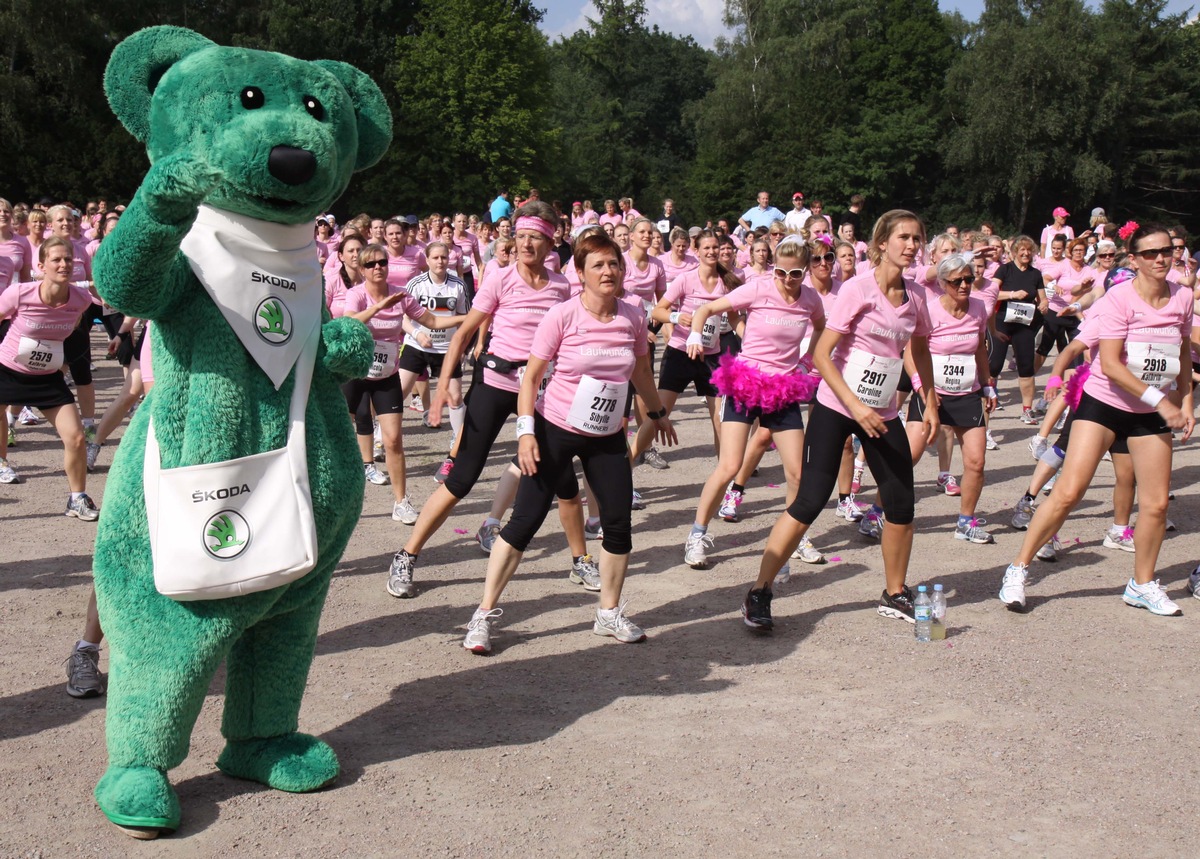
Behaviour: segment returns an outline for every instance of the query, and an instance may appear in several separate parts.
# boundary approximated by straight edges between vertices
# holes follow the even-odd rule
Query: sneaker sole
[[[1043,556],[1035,554],[1035,559],[1043,562],[1050,563],[1057,563],[1058,559],[1057,555],[1049,556]]]
[[[719,513],[719,517],[724,521],[731,523],[735,523],[740,520],[740,516],[737,513],[729,515],[723,513]]]
[[[758,632],[768,632],[773,630],[773,620],[760,620],[756,621],[749,619],[743,607],[742,614],[743,623],[747,627]]]
[[[479,655],[489,655],[491,651],[490,647],[485,648],[483,645],[472,646],[468,646],[464,643],[463,648],[467,651]]]
[[[69,518],[75,518],[80,521],[93,522],[98,520],[98,516],[84,516],[75,511],[66,511],[63,515]]]
[[[87,699],[100,697],[104,693],[104,689],[81,689],[78,687],[73,687],[68,684],[66,688],[67,694],[72,697],[78,699]]]
[[[405,592],[395,592],[389,584],[386,588],[388,593],[395,598],[408,599],[415,597],[415,588],[411,588]]]
[[[915,619],[910,617],[899,610],[881,605],[876,607],[879,615],[887,618],[903,620],[909,623],[915,624]]]
[[[1001,600],[1003,605],[1007,608],[1008,611],[1015,613],[1024,613],[1026,609],[1025,603],[1015,602],[1017,601],[1007,602]]]
[[[574,584],[582,586],[586,590],[592,592],[598,592],[602,589],[600,585],[591,585],[586,580],[572,572],[569,575],[569,581]]]
[[[393,514],[392,517],[392,521],[399,522],[406,525],[414,525],[418,521],[418,517],[410,518],[412,519],[405,518],[401,516],[399,517]]]
[[[995,543],[994,539],[990,535],[987,539],[973,538],[956,532],[953,536],[956,540],[969,542],[975,544],[982,545]]]
[[[1124,551],[1130,553],[1135,553],[1136,549],[1132,546],[1126,546],[1112,541],[1106,536],[1102,544],[1106,548]]]
[[[685,560],[685,564],[691,568],[696,570],[708,568],[708,562],[707,560],[700,562],[690,562]]]
[[[1144,609],[1157,616],[1170,617],[1183,616],[1182,609],[1178,608],[1173,612],[1165,612],[1157,611],[1147,603],[1139,600],[1135,597],[1131,597],[1127,594],[1123,594],[1122,599],[1125,604],[1135,608]]]
[[[594,623],[593,630],[594,634],[605,637],[612,637],[619,642],[629,644],[642,642],[646,640],[646,636],[644,631],[641,636],[632,638],[619,636],[614,632]]]
[[[799,555],[793,554],[790,558],[802,561],[804,563],[811,565],[822,565],[827,563],[826,558],[822,555],[815,560],[809,559]]]
[[[1012,521],[1010,524],[1012,528],[1016,530],[1023,531],[1027,530],[1029,523],[1021,524],[1017,524],[1017,521]]]

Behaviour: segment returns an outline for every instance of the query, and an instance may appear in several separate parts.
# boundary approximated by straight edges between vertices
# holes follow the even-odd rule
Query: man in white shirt
[[[812,213],[805,205],[803,192],[797,192],[793,194],[793,210],[788,212],[784,220],[786,229],[792,233],[799,233]]]

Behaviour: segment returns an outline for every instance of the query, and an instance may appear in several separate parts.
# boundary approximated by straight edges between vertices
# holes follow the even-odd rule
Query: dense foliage
[[[223,43],[346,60],[377,78],[392,101],[397,138],[385,162],[352,187],[338,209],[394,213],[452,208],[480,211],[498,188],[540,187],[548,200],[632,196],[641,210],[656,214],[662,197],[672,195],[686,220],[741,213],[763,187],[781,203],[797,188],[839,212],[853,192],[868,195],[867,216],[896,205],[916,208],[935,222],[992,220],[1004,228],[1039,229],[1053,205],[1064,205],[1082,222],[1093,205],[1104,206],[1114,218],[1153,217],[1200,227],[1194,215],[1200,176],[1200,27],[1164,13],[1164,0],[1106,0],[1095,10],[1080,0],[990,0],[976,24],[939,11],[936,0],[725,0],[731,37],[710,50],[654,27],[642,0],[594,0],[595,16],[584,30],[548,43],[535,0],[372,0],[337,7],[315,0],[222,0],[194,3],[12,0],[0,10],[0,126],[4,131],[0,192],[14,199],[128,197],[147,165],[140,149],[115,122],[100,91],[103,67],[115,42],[151,22],[183,24]]]

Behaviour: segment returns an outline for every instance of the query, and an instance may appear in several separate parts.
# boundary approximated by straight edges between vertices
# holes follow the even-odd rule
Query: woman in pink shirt
[[[545,258],[551,251],[557,216],[550,204],[534,200],[517,211],[515,228],[516,262],[490,271],[483,280],[466,317],[450,341],[436,393],[430,409],[431,424],[439,425],[450,384],[452,369],[461,361],[474,336],[486,322],[490,339],[475,368],[482,368],[482,380],[473,383],[466,397],[465,423],[449,475],[424,504],[409,541],[393,557],[387,588],[394,597],[414,596],[413,574],[417,557],[425,544],[445,522],[459,501],[468,495],[482,473],[496,439],[509,417],[516,413],[521,382],[525,375],[536,328],[550,309],[567,301],[571,290],[565,277],[546,270]],[[583,516],[577,488],[560,487],[560,516],[572,545],[583,544]]]
[[[1136,277],[1111,288],[1097,310],[1099,346],[1074,415],[1070,443],[1060,475],[1048,500],[1036,509],[1017,558],[1006,568],[999,597],[1010,610],[1023,611],[1029,563],[1083,496],[1103,455],[1115,442],[1126,439],[1138,481],[1139,522],[1134,533],[1134,573],[1123,594],[1123,602],[1166,617],[1183,613],[1153,577],[1165,529],[1172,463],[1172,430],[1182,430],[1181,441],[1187,441],[1194,429],[1190,344],[1193,322],[1193,298],[1190,289],[1166,280],[1171,261],[1171,239],[1166,227],[1151,223],[1134,231],[1128,241]]]
[[[93,298],[89,291],[72,283],[75,249],[68,239],[53,236],[40,245],[40,263],[44,273],[42,281],[18,284],[0,293],[0,319],[12,318],[12,322],[0,346],[0,483],[15,483],[19,479],[7,461],[7,405],[22,404],[39,409],[55,427],[64,445],[64,465],[70,490],[65,515],[87,521],[96,521],[100,512],[86,493],[86,438],[74,398],[63,376],[64,342],[73,331],[81,314],[91,305]]]
[[[663,266],[668,284],[676,278],[699,265],[699,261],[689,252],[690,246],[690,238],[687,231],[677,226],[669,233],[670,252],[658,257]]]
[[[624,223],[624,218],[617,210],[616,202],[611,199],[607,199],[604,203],[605,213],[599,216],[598,222],[601,226],[610,225],[615,226],[620,223]]]
[[[364,278],[359,263],[359,255],[365,243],[358,233],[352,232],[342,238],[337,248],[336,258],[340,260],[340,265],[332,271],[325,270],[325,301],[332,317],[336,318],[344,315],[344,306],[347,292],[362,282]]]
[[[28,227],[27,239],[31,250],[31,257],[29,261],[32,277],[38,278],[42,276],[39,259],[40,245],[47,239],[48,219],[46,213],[40,210],[34,210],[29,213],[27,221]]]
[[[693,315],[700,306],[723,296],[738,284],[737,278],[718,262],[718,238],[707,230],[700,239],[699,266],[675,279],[651,308],[650,314],[652,321],[673,326],[660,367],[658,390],[659,398],[670,415],[678,398],[692,384],[698,396],[704,397],[713,429],[714,449],[720,454],[720,422],[717,411],[717,389],[712,385],[711,376],[720,353],[720,323],[725,314],[711,315],[704,332],[703,355],[693,358],[688,355],[686,341]],[[643,450],[648,454],[655,429],[654,422],[643,420],[629,452],[635,464]],[[635,233],[645,230],[645,241],[656,229],[648,219],[641,219],[635,228]],[[629,290],[631,262],[626,259],[625,290]],[[639,402],[639,410],[649,407]]]
[[[31,279],[32,250],[27,239],[16,234],[13,228],[13,209],[8,200],[0,198],[0,293],[11,283],[26,282]]]
[[[857,434],[878,486],[886,521],[882,529],[882,548],[886,585],[878,606],[879,615],[913,621],[912,592],[905,583],[912,543],[915,500],[911,454],[896,404],[896,391],[902,368],[902,353],[907,346],[919,375],[933,378],[927,339],[930,324],[923,289],[903,276],[926,239],[919,217],[905,210],[889,210],[875,224],[869,250],[877,267],[844,283],[812,358],[822,378],[804,442],[803,469],[798,493],[772,530],[760,566],[758,578],[743,605],[743,621],[754,629],[771,629],[771,582],[825,505],[835,487],[845,440]],[[936,394],[931,386],[926,391],[926,443],[934,440],[939,428]]]
[[[527,546],[542,524],[556,495],[575,482],[573,460],[578,457],[600,510],[603,538],[599,567],[601,588],[592,631],[628,644],[645,639],[644,632],[625,616],[621,595],[631,549],[631,517],[632,475],[627,457],[622,418],[630,384],[654,408],[650,416],[660,439],[669,446],[678,440],[657,396],[648,358],[645,315],[640,307],[619,299],[624,263],[619,248],[603,234],[592,233],[578,240],[574,260],[583,280],[583,293],[551,308],[538,325],[518,397],[518,458],[522,475],[511,520],[500,533],[491,551],[482,601],[470,620],[463,647],[481,655],[490,652],[492,624],[503,612],[496,606],[506,585],[514,575]],[[555,369],[541,399],[538,392],[551,363]]]
[[[744,462],[750,432],[755,421],[772,433],[785,471],[788,501],[794,496],[799,481],[804,435],[802,404],[811,397],[814,380],[806,374],[812,364],[802,363],[801,344],[810,330],[820,333],[826,321],[819,296],[802,284],[810,250],[800,237],[789,237],[779,244],[773,277],[753,278],[720,298],[699,306],[692,313],[685,347],[689,358],[702,358],[708,350],[704,332],[713,316],[726,312],[745,313],[741,352],[722,357],[711,381],[725,398],[720,427],[720,451],[717,466],[705,482],[684,548],[684,563],[694,568],[708,567],[707,549],[714,545],[707,528],[717,512],[726,488]],[[787,563],[784,558],[774,572]]]
[[[362,321],[370,330],[375,343],[373,363],[366,378],[349,380],[341,386],[355,425],[366,478],[373,484],[382,485],[391,482],[394,496],[392,520],[413,525],[418,514],[407,498],[405,464],[402,442],[402,422],[405,396],[398,368],[398,357],[404,336],[403,321],[406,317],[429,329],[453,328],[464,317],[438,315],[421,304],[402,287],[388,282],[391,261],[383,245],[369,244],[359,254],[359,264],[365,275],[365,282],[347,291],[344,304],[344,315]],[[378,420],[389,476],[380,475],[374,463],[372,410]]]
[[[384,236],[386,244],[387,264],[387,282],[390,286],[401,288],[420,273],[427,270],[428,266],[424,253],[408,241],[409,225],[399,219],[389,219],[385,224]]]
[[[1084,259],[1088,244],[1087,238],[1079,238],[1071,241],[1067,246],[1064,259],[1055,266],[1052,274],[1043,268],[1043,274],[1049,306],[1043,316],[1043,331],[1036,353],[1034,370],[1039,370],[1055,346],[1060,354],[1076,335],[1080,322],[1077,311],[1073,309],[1068,312],[1070,306],[1092,291],[1097,279],[1096,269],[1086,265]]]
[[[991,413],[996,403],[994,381],[989,374],[986,338],[989,309],[984,299],[973,293],[975,275],[970,254],[955,253],[942,257],[936,269],[936,278],[943,291],[939,297],[931,294],[927,306],[930,325],[928,344],[934,376],[924,380],[916,371],[910,354],[906,356],[906,366],[911,376],[914,393],[909,405],[906,426],[914,467],[926,451],[925,400],[921,393],[925,386],[932,385],[937,393],[940,424],[957,438],[963,452],[964,475],[961,486],[960,509],[954,534],[956,539],[978,544],[995,542],[974,515],[983,484],[986,441],[985,412]],[[939,483],[944,485],[943,474],[939,474]]]

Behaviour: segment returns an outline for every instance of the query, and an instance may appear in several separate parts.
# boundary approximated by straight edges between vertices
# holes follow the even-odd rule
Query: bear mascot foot
[[[273,738],[229,741],[217,762],[218,768],[227,775],[264,784],[276,789],[296,793],[315,791],[333,782],[339,774],[339,763],[333,750],[326,742],[307,734],[297,732]]]
[[[124,767],[110,766],[95,788],[95,797],[102,811],[110,821],[127,834],[140,840],[154,839],[162,832],[171,832],[178,828],[180,820],[180,807],[177,796],[164,771],[149,767]]]

